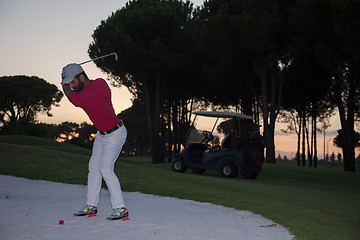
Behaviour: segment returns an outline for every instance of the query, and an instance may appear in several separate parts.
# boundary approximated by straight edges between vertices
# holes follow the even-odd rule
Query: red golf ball
[[[60,225],[64,224],[64,222],[65,221],[61,220],[59,222]]]

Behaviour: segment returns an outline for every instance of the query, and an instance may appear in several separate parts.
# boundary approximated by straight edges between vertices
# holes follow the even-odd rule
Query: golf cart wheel
[[[185,172],[187,168],[186,167],[184,161],[180,158],[176,158],[173,160],[172,167],[173,171],[183,173]]]
[[[195,174],[203,174],[205,171],[205,169],[196,168],[192,168],[192,172]]]
[[[237,176],[238,172],[237,168],[236,167],[233,163],[229,162],[227,162],[223,164],[222,165],[220,169],[220,172],[223,178],[224,177],[229,178],[233,178]]]
[[[256,179],[258,176],[258,172],[252,171],[243,171],[242,174],[244,177],[244,178],[249,179]]]

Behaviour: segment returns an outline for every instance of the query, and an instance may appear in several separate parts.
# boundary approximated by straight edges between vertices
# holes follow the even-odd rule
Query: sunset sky
[[[93,0],[78,0],[74,1],[66,0],[61,1],[47,0],[0,0],[0,50],[1,54],[0,61],[0,76],[26,75],[40,77],[62,89],[60,84],[62,67],[70,63],[79,63],[89,59],[87,52],[89,45],[92,41],[92,35],[97,26],[113,12],[123,7],[127,1],[123,0],[107,0],[103,1]],[[39,115],[39,121],[47,123],[60,123],[66,121],[70,121],[79,123],[84,121],[91,122],[82,110],[71,105],[65,96],[60,103],[60,107],[53,107],[52,113],[53,117],[49,118],[45,115]],[[115,112],[118,113],[131,106],[131,95],[125,87],[117,88],[111,87]],[[276,147],[278,151],[288,152],[288,156],[294,156],[296,149],[296,136],[280,134],[280,129],[285,127],[278,125],[276,140]],[[108,78],[92,63],[86,63],[83,67],[90,78]],[[337,116],[332,119],[332,126],[327,134],[326,145],[336,134],[336,130],[341,127]],[[318,137],[318,148],[319,158],[323,158],[323,136]],[[337,153],[341,150],[336,148],[329,142],[329,153],[333,152]],[[193,0],[194,5],[201,5],[203,0]]]

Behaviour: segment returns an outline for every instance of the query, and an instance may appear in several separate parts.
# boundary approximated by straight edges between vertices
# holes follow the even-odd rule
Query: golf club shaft
[[[92,59],[89,60],[81,63],[78,65],[80,65],[93,61],[107,57],[112,55],[116,56],[115,57],[116,62],[118,58],[116,53],[114,53],[116,52],[112,53],[102,56]]]

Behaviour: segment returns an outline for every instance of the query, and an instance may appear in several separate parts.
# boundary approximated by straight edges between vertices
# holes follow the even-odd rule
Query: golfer
[[[117,118],[112,105],[111,96],[111,91],[104,79],[100,78],[91,81],[79,64],[72,63],[64,67],[61,74],[62,79],[61,83],[65,94],[69,100],[74,106],[82,108],[86,113],[98,131],[94,143],[92,153],[89,163],[89,167],[87,189],[87,206],[74,214],[74,217],[87,216],[96,216],[102,181],[103,177],[109,190],[113,212],[106,220],[128,220],[128,212],[125,207],[120,184],[118,179],[114,172],[114,165],[119,155],[126,140],[127,135],[127,131],[122,121]]]

